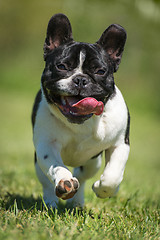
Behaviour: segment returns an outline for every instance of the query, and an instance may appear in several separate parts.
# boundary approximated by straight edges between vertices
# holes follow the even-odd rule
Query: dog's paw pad
[[[73,184],[74,189],[77,190],[78,190],[79,186],[79,184],[78,180],[72,179],[71,180]]]
[[[77,191],[79,187],[79,183],[77,179],[73,178],[75,179],[65,180],[63,180],[63,179],[59,181],[58,185],[56,187],[56,196],[63,199],[64,200],[72,198]]]

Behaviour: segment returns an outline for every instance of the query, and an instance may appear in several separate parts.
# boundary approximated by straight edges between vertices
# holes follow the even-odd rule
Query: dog
[[[73,41],[71,23],[64,14],[56,14],[50,20],[48,24],[47,33],[44,45],[44,54],[45,66],[41,80],[41,88],[36,97],[32,113],[33,139],[35,150],[35,167],[38,178],[43,187],[43,197],[46,204],[51,207],[57,208],[59,198],[66,200],[74,207],[84,207],[84,188],[86,180],[94,176],[101,166],[102,154],[105,150],[105,167],[100,179],[93,184],[92,188],[98,198],[106,198],[115,196],[118,191],[122,179],[130,148],[129,138],[130,120],[129,112],[126,104],[120,91],[115,84],[113,75],[118,69],[122,56],[126,39],[126,31],[122,26],[115,24],[110,25],[103,33],[99,40],[94,44]],[[73,173],[66,167],[74,167]]]

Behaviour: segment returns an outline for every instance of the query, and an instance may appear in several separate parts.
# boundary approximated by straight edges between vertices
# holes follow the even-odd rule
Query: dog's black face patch
[[[44,93],[48,103],[53,104],[57,104],[61,111],[71,122],[80,123],[89,118],[93,115],[92,113],[86,114],[78,114],[68,105],[68,112],[66,109],[62,108],[63,104],[66,104],[65,99],[67,97],[73,97],[75,102],[85,98],[91,97],[96,99],[98,101],[102,101],[104,104],[114,91],[114,87],[113,70],[111,61],[109,57],[105,51],[97,44],[93,44],[79,43],[75,42],[73,43],[66,44],[55,49],[47,56],[46,61],[46,65],[42,77],[42,85]]]
[[[97,43],[93,44],[74,42],[72,35],[71,25],[67,17],[62,14],[57,14],[50,19],[47,30],[47,34],[44,46],[44,57],[46,64],[42,77],[42,89],[49,104],[56,104],[59,109],[62,113],[70,122],[79,123],[83,122],[94,114],[99,115],[103,112],[103,107],[107,100],[114,92],[114,82],[113,73],[117,71],[121,59],[126,38],[126,32],[121,26],[114,24],[110,25],[104,32]]]

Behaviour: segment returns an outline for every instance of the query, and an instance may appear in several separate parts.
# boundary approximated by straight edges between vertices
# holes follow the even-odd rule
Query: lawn
[[[45,29],[51,10],[46,11],[50,7],[49,0],[43,5],[40,0],[40,5],[45,13],[41,30],[35,18],[33,24],[34,30],[23,46],[23,39],[19,39],[20,43],[17,48],[13,49],[9,46],[8,51],[1,45],[1,54],[2,58],[0,66],[0,107],[1,111],[0,138],[0,239],[27,239],[31,240],[46,239],[89,239],[93,240],[102,239],[160,239],[160,160],[159,145],[160,127],[159,118],[160,114],[159,101],[159,50],[158,46],[160,35],[158,31],[160,24],[146,20],[130,6],[126,13],[127,1],[122,1],[124,5],[114,1],[116,17],[111,14],[112,5],[110,0],[105,10],[106,1],[93,1],[91,6],[89,0],[84,1],[86,8],[79,3],[79,11],[76,17],[75,12],[77,8],[76,1],[63,1],[55,1],[55,11],[68,13],[72,19],[74,29],[78,26],[74,34],[77,39],[94,42],[103,29],[104,21],[113,22],[114,18],[128,29],[128,41],[120,69],[115,76],[116,82],[123,93],[131,114],[131,150],[124,176],[118,195],[109,199],[97,199],[91,188],[92,184],[102,174],[102,168],[95,177],[87,182],[85,192],[85,206],[83,210],[78,209],[70,210],[65,207],[65,202],[61,201],[59,209],[55,211],[48,209],[43,203],[41,186],[37,179],[34,168],[32,135],[32,131],[30,118],[33,101],[40,84],[40,78],[43,68],[42,51]],[[35,11],[35,16],[41,18],[40,6],[39,13]],[[86,15],[86,10],[89,5],[92,11]],[[37,9],[37,5],[30,3],[32,9]],[[35,31],[39,33],[38,45]],[[96,32],[94,28],[97,20]],[[137,29],[136,36],[133,30]],[[70,8],[73,3],[73,11]],[[25,28],[19,28],[22,32]],[[10,37],[7,43],[11,43]],[[89,21],[88,26],[84,24]],[[24,15],[21,14],[21,21]],[[19,2],[15,0],[15,5]],[[90,34],[85,34],[90,30]],[[147,33],[150,28],[150,34]]]

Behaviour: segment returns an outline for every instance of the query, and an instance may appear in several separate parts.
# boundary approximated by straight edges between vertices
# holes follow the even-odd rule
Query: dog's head
[[[43,91],[48,103],[56,105],[64,116],[71,122],[76,123],[82,123],[94,114],[99,115],[103,112],[104,105],[114,92],[114,82],[113,73],[117,71],[122,55],[126,39],[126,31],[121,26],[114,24],[109,26],[104,32],[100,38],[95,44],[91,44],[73,41],[71,25],[67,17],[62,14],[56,14],[50,19],[47,30],[47,35],[44,46],[44,57],[46,64],[42,77],[42,91]]]

